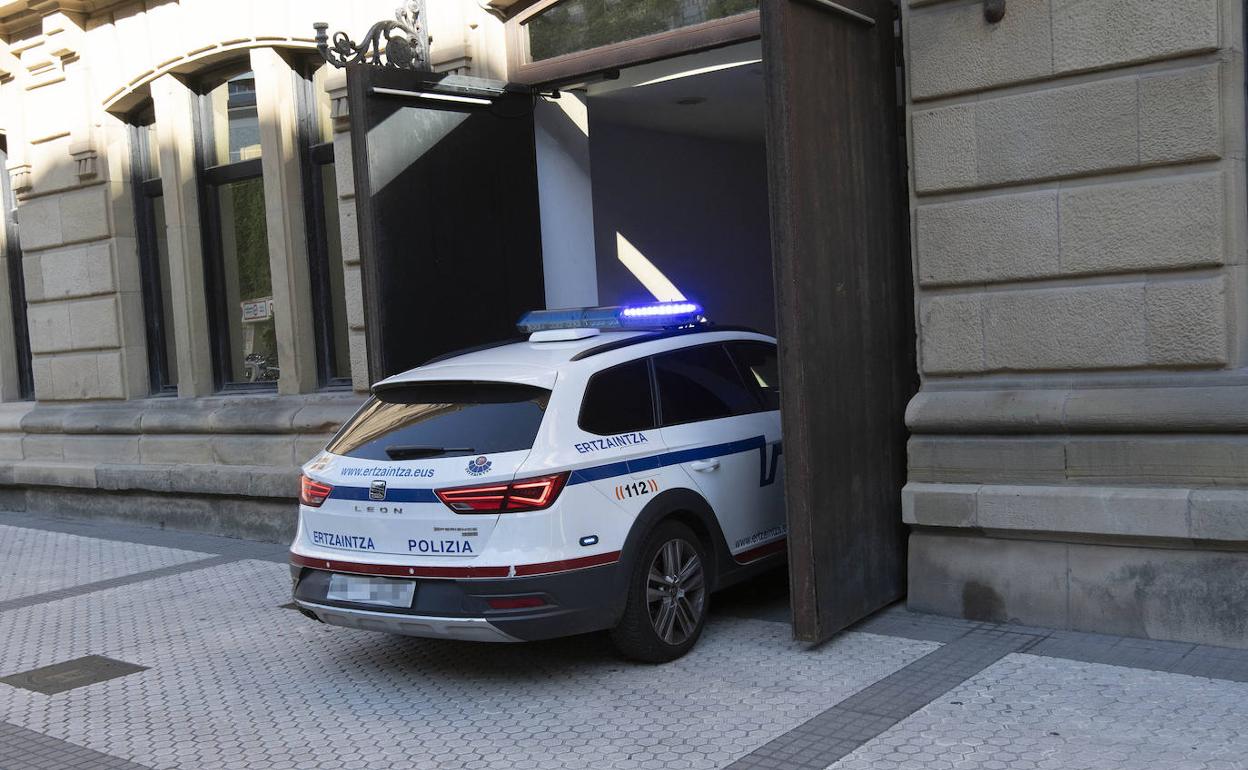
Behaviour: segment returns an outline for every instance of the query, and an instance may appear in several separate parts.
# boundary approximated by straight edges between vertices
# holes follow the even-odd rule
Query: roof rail
[[[578,361],[600,354],[647,342],[699,333],[728,332],[739,332],[762,333],[754,328],[736,325],[701,324],[697,326],[678,328],[641,334],[623,339],[610,341],[582,351],[572,356],[571,361]]]

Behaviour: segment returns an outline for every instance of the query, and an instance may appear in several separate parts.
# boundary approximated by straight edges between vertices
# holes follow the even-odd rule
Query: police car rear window
[[[329,452],[354,458],[392,461],[442,458],[531,449],[546,408],[551,391],[538,387],[505,383],[468,382],[412,383],[378,392],[337,434],[327,448]]]

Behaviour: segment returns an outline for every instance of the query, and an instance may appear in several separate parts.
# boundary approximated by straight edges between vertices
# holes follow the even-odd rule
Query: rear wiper
[[[435,456],[454,452],[471,453],[475,451],[472,447],[447,447],[423,445],[396,445],[386,447],[385,452],[392,460],[414,459]]]

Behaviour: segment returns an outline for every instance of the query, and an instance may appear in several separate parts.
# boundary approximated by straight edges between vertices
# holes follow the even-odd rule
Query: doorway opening
[[[690,300],[702,306],[708,319],[716,324],[748,327],[769,335],[776,335],[761,42],[755,40],[620,69],[614,76],[562,89],[557,98],[539,97],[535,107],[535,139],[545,297],[548,308]],[[777,569],[729,589],[713,606],[775,620],[789,620],[788,574],[777,564]],[[766,549],[783,548],[784,537],[772,531]],[[746,468],[753,458],[743,455],[735,460]],[[781,507],[778,522],[782,533],[785,513]]]
[[[748,326],[773,336],[776,332],[769,220],[761,45],[753,41],[622,69],[613,79],[600,79],[562,91],[557,98],[540,98],[535,108],[535,135],[546,303],[548,307],[625,304],[644,301],[688,299],[700,303],[714,323]]]
[[[569,87],[554,97],[539,97],[533,112],[546,303],[551,308],[688,300],[699,304],[713,323],[750,327],[774,336],[776,329],[764,123],[763,64],[759,40],[624,68],[615,76]],[[785,620],[789,604],[785,575],[775,573],[732,589],[730,603]]]

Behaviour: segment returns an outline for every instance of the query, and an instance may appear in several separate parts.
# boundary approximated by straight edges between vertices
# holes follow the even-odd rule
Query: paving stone
[[[1180,768],[1193,770],[1248,767],[1248,726],[1243,717],[1248,700],[1248,685],[1176,674],[1012,653],[830,766],[839,770],[872,770],[923,758],[919,765],[933,768],[938,761],[956,767],[1010,770],[1051,767],[1073,770]]]
[[[514,767],[526,759],[543,768],[602,768],[604,726],[621,727],[609,753],[659,767],[714,768],[750,750],[937,647],[934,643],[850,632],[812,651],[793,640],[786,624],[716,617],[692,655],[667,666],[638,666],[617,661],[598,636],[527,645],[476,645],[403,638],[322,626],[279,608],[288,598],[289,582],[285,566],[249,559],[0,613],[5,669],[20,671],[87,654],[108,655],[146,666],[149,670],[50,698],[0,686],[0,720],[153,768],[228,766],[212,738],[233,739],[248,767],[344,766],[385,767],[406,757],[411,767]],[[528,723],[523,740],[494,744],[502,724]],[[744,742],[726,750],[723,735],[738,730]],[[382,747],[400,751],[380,758],[365,755]]]
[[[0,513],[0,572],[25,559],[0,586],[15,598],[0,601],[0,677],[95,654],[125,661],[147,670],[49,696],[0,685],[0,768],[364,768],[650,768],[704,770],[726,766],[793,769],[835,767],[923,770],[1158,767],[1247,770],[1248,651],[951,619],[890,607],[822,646],[793,643],[780,596],[767,581],[723,596],[698,647],[686,658],[664,666],[639,666],[616,660],[600,635],[524,645],[486,645],[410,639],[322,626],[283,609],[289,600],[287,571],[267,545],[160,530],[70,522]]]

